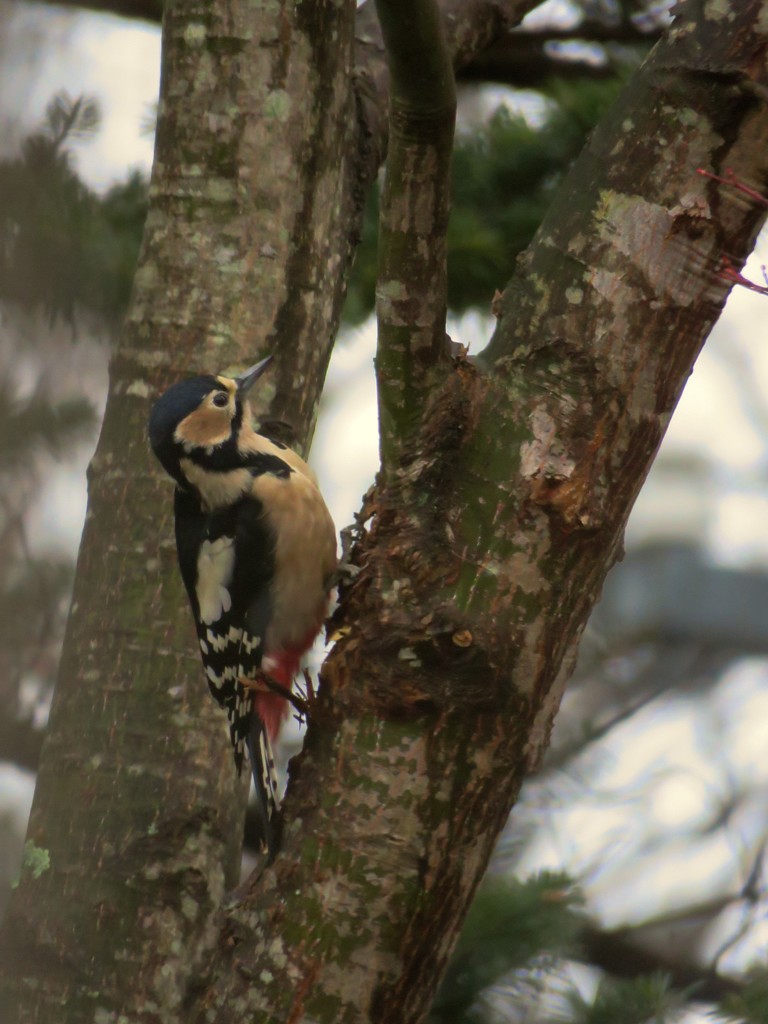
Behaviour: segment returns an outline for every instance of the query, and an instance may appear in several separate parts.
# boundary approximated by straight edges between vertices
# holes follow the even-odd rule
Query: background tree
[[[37,764],[41,735],[35,709],[48,701],[56,668],[74,567],[64,553],[38,552],[29,543],[26,513],[39,496],[53,457],[61,457],[93,432],[98,410],[93,400],[94,380],[90,375],[75,376],[83,371],[82,347],[75,349],[72,343],[99,334],[106,349],[126,309],[146,208],[146,183],[136,171],[101,197],[86,186],[72,166],[71,142],[98,132],[100,114],[96,100],[59,93],[50,101],[42,125],[23,140],[19,154],[0,161],[0,300],[3,310],[5,366],[1,379],[3,419],[0,431],[3,504],[0,518],[5,571],[0,602],[3,642],[2,690],[4,714],[0,723],[0,750],[3,758],[33,769]],[[11,359],[14,343],[22,358]],[[27,382],[30,376],[37,381],[31,393]],[[67,371],[76,356],[77,372]]]
[[[542,500],[542,495],[540,494],[539,494],[536,499],[538,502],[541,498]],[[35,861],[35,862],[39,867],[40,865],[40,860]],[[44,870],[41,877],[44,877],[47,872],[45,871]],[[430,710],[427,708],[421,709],[426,712]],[[400,650],[404,649],[408,649],[407,647],[405,648],[400,648]],[[396,402],[395,404],[395,413],[396,411]],[[457,646],[459,646],[459,644],[454,645]],[[546,505],[547,503],[545,502],[544,504]],[[541,440],[541,438],[538,439]],[[545,496],[544,496],[545,498],[547,497]],[[34,851],[35,850],[31,851],[34,852]],[[33,860],[35,859],[33,858],[32,858]],[[134,764],[135,766],[135,761]],[[584,525],[583,523],[582,525]],[[456,653],[455,651],[454,653]],[[421,699],[420,697],[419,699]],[[395,418],[396,420],[396,417]],[[548,485],[549,487],[549,484]],[[536,502],[535,503],[536,505]],[[541,502],[540,503],[541,505]],[[452,635],[453,637],[453,634]]]

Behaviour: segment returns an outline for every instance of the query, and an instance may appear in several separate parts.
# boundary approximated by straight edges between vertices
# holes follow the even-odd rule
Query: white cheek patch
[[[207,625],[214,623],[231,608],[231,598],[228,588],[232,579],[235,554],[233,537],[221,537],[214,541],[204,541],[201,546],[198,558],[196,592],[202,621]]]

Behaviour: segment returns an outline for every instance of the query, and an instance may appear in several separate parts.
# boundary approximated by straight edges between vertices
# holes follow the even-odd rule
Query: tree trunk
[[[151,467],[143,438],[148,401],[169,381],[201,368],[218,369],[275,350],[280,371],[269,415],[291,419],[303,437],[310,429],[338,315],[361,199],[385,137],[379,114],[385,79],[373,44],[355,109],[350,75],[354,5],[290,5],[263,12],[234,1],[194,6],[177,1],[166,8],[161,114],[149,220],[128,328],[114,362],[110,401],[91,475],[89,517],[81,551],[73,612],[33,809],[25,865],[3,938],[16,957],[15,975],[4,979],[9,1021],[83,1021],[228,1021],[409,1022],[423,1019],[469,902],[523,779],[541,757],[586,618],[620,549],[624,523],[701,345],[726,300],[723,257],[739,267],[751,249],[765,210],[743,192],[696,174],[698,167],[761,189],[768,175],[767,0],[745,0],[736,11],[692,0],[679,6],[674,26],[627,88],[575,166],[500,303],[498,328],[482,359],[429,360],[420,422],[389,387],[386,471],[368,502],[353,556],[362,571],[346,591],[303,752],[292,764],[282,853],[224,905],[221,899],[236,874],[242,795],[235,784],[224,727],[203,686],[189,616],[173,566],[168,489]],[[474,3],[447,31],[450,54],[467,53],[497,16],[497,5]],[[385,338],[379,364],[395,366]]]
[[[180,585],[173,540],[171,488],[154,463],[145,435],[149,403],[166,385],[191,373],[250,363],[270,349],[278,353],[272,416],[288,404],[298,430],[307,437],[330,352],[329,340],[342,303],[344,268],[352,251],[345,221],[351,202],[346,158],[355,121],[350,77],[355,4],[298,6],[282,19],[246,3],[166,4],[160,113],[148,219],[129,317],[111,368],[110,394],[101,437],[89,471],[89,510],[78,563],[73,603],[28,832],[26,864],[5,928],[11,1004],[21,996],[24,1021],[60,1021],[62,1000],[70,1023],[118,1010],[135,1020],[172,1020],[211,938],[209,919],[239,877],[245,792],[234,774],[224,721],[205,690],[188,603]]]

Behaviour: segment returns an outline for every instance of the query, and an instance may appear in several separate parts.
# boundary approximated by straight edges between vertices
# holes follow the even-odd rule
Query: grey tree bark
[[[698,167],[762,189],[768,175],[768,0],[747,0],[736,9],[695,0],[680,4],[672,30],[634,78],[577,163],[499,304],[499,326],[481,361],[447,353],[435,333],[442,302],[431,307],[429,331],[418,320],[431,279],[385,251],[388,291],[400,320],[394,336],[384,326],[378,362],[387,412],[383,473],[367,503],[353,556],[362,570],[343,596],[337,634],[302,753],[292,764],[283,851],[233,895],[244,793],[235,784],[224,731],[202,683],[188,615],[173,563],[168,487],[150,463],[143,431],[150,400],[170,381],[201,368],[221,370],[275,350],[278,371],[267,411],[308,439],[338,319],[363,197],[384,149],[387,78],[379,45],[352,2],[253,8],[240,0],[176,3],[165,11],[162,96],[151,208],[128,324],[112,367],[110,400],[90,479],[90,501],[64,658],[43,756],[22,876],[3,937],[5,1019],[41,1022],[120,1021],[417,1021],[423,1018],[475,888],[524,777],[541,758],[587,614],[621,545],[622,529],[694,361],[729,292],[722,260],[741,266],[764,218],[764,207],[743,192],[696,173]],[[452,1],[443,5],[448,53],[455,64],[489,42],[508,14],[534,5]],[[405,207],[419,224],[426,192],[415,188]],[[404,155],[394,132],[392,165]]]

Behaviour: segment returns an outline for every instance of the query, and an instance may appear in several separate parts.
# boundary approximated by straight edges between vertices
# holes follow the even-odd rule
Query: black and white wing
[[[257,678],[262,659],[263,638],[269,619],[269,587],[273,570],[273,543],[260,504],[249,497],[221,511],[206,513],[194,494],[177,489],[175,504],[177,550],[181,572],[193,610],[205,674],[212,696],[226,710],[237,773],[242,771],[247,746],[250,755],[263,842],[272,857],[276,849],[279,809],[272,751],[265,727],[255,712],[252,691],[239,680]]]

